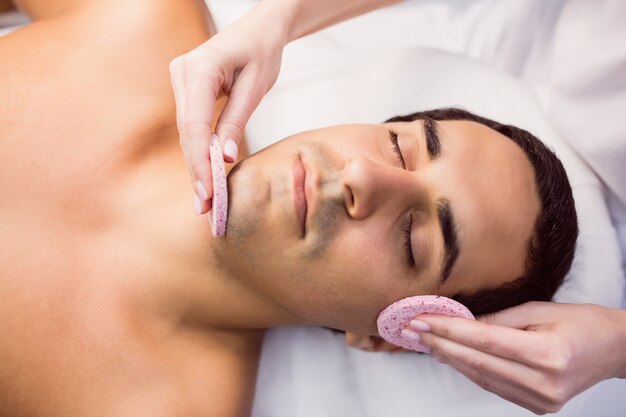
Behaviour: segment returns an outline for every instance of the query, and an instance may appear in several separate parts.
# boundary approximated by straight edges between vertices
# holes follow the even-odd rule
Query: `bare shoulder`
[[[194,48],[211,36],[211,20],[203,3],[196,0],[160,1],[139,0],[131,2],[111,1],[23,1],[23,7],[31,10],[35,16],[43,15],[42,19],[6,36],[0,38],[0,54],[5,58],[0,67],[0,115],[13,115],[13,121],[28,120],[37,117],[40,127],[49,121],[40,117],[50,113],[58,123],[72,124],[74,128],[89,125],[97,132],[93,122],[100,118],[115,119],[117,124],[124,124],[132,118],[135,127],[145,120],[154,120],[156,116],[171,118],[174,113],[172,92],[169,80],[169,63],[173,58]],[[62,9],[64,3],[79,5]],[[61,13],[53,10],[60,9],[66,10]],[[24,108],[34,109],[25,113]]]
[[[210,37],[211,27],[204,3],[198,0],[76,1],[21,0],[19,5],[41,19],[0,39],[0,142],[4,150],[0,155],[0,179],[20,178],[20,182],[0,180],[0,189],[6,197],[33,199],[43,188],[52,196],[78,196],[96,182],[110,181],[110,172],[123,172],[127,166],[136,162],[132,157],[154,151],[157,146],[177,144],[174,100],[169,78],[169,62],[175,57],[190,50]]]

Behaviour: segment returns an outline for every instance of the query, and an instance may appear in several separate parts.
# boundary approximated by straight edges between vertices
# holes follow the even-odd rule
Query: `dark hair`
[[[418,112],[409,115],[393,117],[385,122],[406,122],[429,119],[437,121],[446,120],[464,120],[480,123],[504,135],[516,143],[525,153],[534,169],[537,191],[541,209],[535,224],[533,237],[529,241],[524,275],[509,283],[493,288],[480,290],[471,294],[459,293],[452,297],[470,309],[474,315],[487,314],[530,301],[550,301],[564,279],[572,264],[578,232],[577,216],[571,187],[564,168],[559,159],[536,137],[527,131],[511,125],[502,124],[457,108],[444,108]]]

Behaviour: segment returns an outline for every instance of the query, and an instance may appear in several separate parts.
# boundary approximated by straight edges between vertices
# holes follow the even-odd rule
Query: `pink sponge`
[[[212,210],[209,213],[209,217],[213,235],[216,237],[221,237],[225,235],[228,211],[228,199],[227,184],[225,166],[220,145],[218,139],[217,135],[213,134],[211,138],[210,147],[210,157],[212,170],[213,186]]]
[[[425,296],[415,296],[402,299],[386,307],[379,315],[377,321],[377,325],[380,336],[390,343],[406,349],[420,351],[418,342],[409,341],[401,336],[401,331],[409,326],[410,321],[418,315],[423,314],[438,314],[475,320],[471,312],[462,304],[446,297],[433,295],[427,295]]]

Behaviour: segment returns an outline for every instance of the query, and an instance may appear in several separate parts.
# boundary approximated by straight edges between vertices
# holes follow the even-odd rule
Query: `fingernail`
[[[204,201],[208,199],[208,194],[205,188],[202,183],[199,180],[195,182],[196,193],[201,201]]]
[[[225,162],[227,162],[231,163],[236,161],[237,159],[238,153],[238,149],[237,145],[233,139],[229,139],[225,142],[224,149],[224,153],[230,160]]]
[[[401,336],[407,340],[411,341],[411,349],[419,352],[426,353],[431,353],[431,348],[420,343],[420,336],[416,333],[411,330],[407,329],[403,329],[401,332]]]
[[[428,324],[424,322],[417,320],[411,320],[410,325],[414,330],[418,331],[427,332],[431,330],[431,326]]]
[[[420,343],[417,343],[413,345],[413,350],[420,352],[429,354],[430,352],[431,354],[431,348]]]
[[[409,340],[419,342],[420,340],[420,335],[411,330],[407,329],[403,329],[401,332],[401,336]]]
[[[201,203],[199,197],[195,194],[194,193],[193,197],[195,213],[196,213],[196,216],[199,216],[201,213]]]

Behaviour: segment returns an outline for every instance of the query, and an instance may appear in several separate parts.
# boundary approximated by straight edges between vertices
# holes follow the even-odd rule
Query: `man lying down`
[[[3,299],[0,309],[0,403],[5,416],[110,416],[131,415],[240,416],[249,414],[264,329],[293,324],[324,326],[365,335],[377,335],[376,316],[386,305],[410,295],[433,294],[456,298],[478,315],[532,300],[550,300],[571,264],[577,232],[576,215],[569,182],[559,160],[530,133],[451,108],[396,117],[383,124],[336,126],[294,135],[242,161],[229,173],[229,220],[225,238],[213,239],[205,220],[191,214],[188,176],[180,151],[167,66],[171,59],[204,41],[210,34],[203,4],[193,1],[27,1],[19,3],[37,22],[0,39],[0,132],[3,148],[0,158],[0,227],[3,238],[0,259]]]

